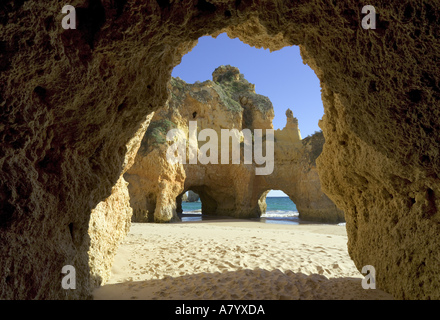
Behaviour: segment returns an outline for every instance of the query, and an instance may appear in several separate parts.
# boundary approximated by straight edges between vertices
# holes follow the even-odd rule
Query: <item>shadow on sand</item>
[[[140,281],[129,281],[113,284],[107,284],[97,289],[93,292],[95,300],[124,300],[128,299],[135,300],[393,300],[392,296],[378,289],[372,289],[366,290],[362,288],[361,279],[348,277],[340,278],[330,278],[317,274],[307,275],[302,273],[284,272],[277,270],[270,271],[262,269],[244,270],[209,273],[202,273],[173,277]]]

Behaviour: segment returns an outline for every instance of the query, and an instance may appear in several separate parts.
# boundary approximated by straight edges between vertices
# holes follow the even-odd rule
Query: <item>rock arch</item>
[[[318,169],[325,191],[338,206],[344,210],[347,223],[349,253],[359,270],[366,264],[375,266],[378,286],[399,298],[439,298],[438,244],[439,224],[438,202],[439,194],[440,149],[438,100],[440,95],[438,70],[439,42],[439,9],[426,1],[376,2],[376,10],[380,15],[376,30],[363,30],[361,8],[356,1],[298,1],[290,4],[280,1],[189,1],[109,2],[76,0],[69,3],[83,11],[76,30],[62,30],[59,1],[5,2],[0,8],[0,82],[6,84],[0,88],[0,139],[2,143],[0,166],[0,239],[1,245],[0,286],[1,298],[88,298],[93,284],[89,262],[95,258],[111,263],[112,257],[104,253],[118,244],[100,235],[91,243],[95,231],[88,229],[92,210],[116,191],[114,187],[130,163],[130,142],[135,136],[139,139],[146,116],[164,104],[167,99],[166,86],[173,68],[200,36],[225,31],[251,45],[275,50],[287,45],[300,45],[304,61],[314,69],[321,82],[325,114],[321,123],[326,140],[323,153],[318,160]],[[77,290],[67,291],[61,288],[61,268],[67,264],[76,266]],[[111,214],[96,220],[96,227],[123,235],[122,225],[107,223],[120,219]]]
[[[264,191],[261,195],[258,201],[259,205],[262,209],[262,212],[266,213],[267,211],[267,205],[266,200],[268,196],[270,191],[280,191],[284,192],[289,198],[293,205],[294,203],[296,207],[296,204],[292,198],[292,197],[287,194],[281,189],[277,189],[276,188],[272,189],[269,189]]]
[[[191,191],[197,194],[198,198],[197,202],[200,201],[202,209],[201,209],[204,214],[214,213],[217,211],[218,201],[211,196],[211,192],[209,187],[205,186],[192,186],[187,188],[180,194],[176,200],[176,211],[179,216],[183,212],[180,198],[182,194],[188,191]]]

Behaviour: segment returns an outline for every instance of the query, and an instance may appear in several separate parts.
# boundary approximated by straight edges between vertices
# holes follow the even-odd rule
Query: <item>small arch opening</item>
[[[262,194],[259,200],[260,203],[263,203],[263,207],[265,206],[266,210],[262,214],[259,219],[262,222],[268,223],[283,224],[300,224],[299,214],[295,203],[291,199],[288,195],[281,190],[268,190]]]
[[[213,198],[210,194],[210,190],[207,186],[201,185],[203,186],[193,186],[188,188],[176,198],[176,212],[178,216],[182,222],[197,221],[209,219],[220,218],[215,215],[218,205],[217,200]]]
[[[176,199],[176,211],[178,215],[182,222],[197,221],[201,219],[202,211],[202,203],[198,194],[191,190],[189,190],[180,194]]]

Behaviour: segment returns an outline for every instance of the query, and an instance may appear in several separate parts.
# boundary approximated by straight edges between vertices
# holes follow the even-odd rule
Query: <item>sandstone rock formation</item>
[[[266,211],[265,197],[271,189],[282,190],[296,203],[301,219],[325,222],[344,222],[343,212],[322,192],[315,161],[322,150],[324,139],[321,133],[302,141],[297,120],[289,108],[286,113],[287,119],[286,127],[282,130],[276,130],[274,134],[274,169],[271,174],[257,175],[255,162],[248,164],[244,163],[244,145],[242,137],[240,147],[241,159],[236,165],[232,161],[232,141],[229,142],[229,164],[225,164],[221,161],[223,129],[236,129],[241,132],[245,129],[271,129],[274,112],[272,104],[268,98],[255,93],[255,85],[248,82],[236,67],[220,66],[213,73],[213,80],[201,83],[189,84],[180,79],[172,79],[170,89],[172,98],[164,108],[156,112],[152,119],[134,163],[124,176],[129,183],[131,203],[135,213],[133,221],[143,222],[148,221],[165,222],[179,219],[177,214],[181,212],[181,196],[189,190],[188,201],[192,200],[193,190],[199,194],[202,202],[202,213],[208,215],[221,215],[241,218],[258,217]],[[189,121],[197,122],[197,137],[203,129],[212,129],[217,133],[218,157],[206,164],[200,162],[200,155],[196,165],[188,163],[171,165],[167,159],[167,152],[173,143],[165,138],[170,129],[180,129],[185,137],[189,140]],[[198,141],[199,152],[208,144]],[[189,154],[189,141],[186,141],[187,153]]]
[[[102,201],[110,196],[122,173],[127,144],[148,115],[166,104],[172,69],[196,43],[199,37],[227,32],[230,37],[237,37],[249,45],[277,50],[285,46],[300,45],[303,59],[316,73],[321,83],[325,114],[320,124],[326,141],[317,165],[324,191],[345,213],[348,235],[348,250],[359,271],[366,264],[376,267],[376,285],[398,298],[415,299],[440,299],[439,245],[440,137],[438,57],[440,53],[439,7],[428,1],[374,1],[378,23],[375,29],[362,29],[362,7],[357,0],[292,2],[256,0],[140,1],[73,0],[69,3],[77,9],[77,29],[64,30],[61,25],[62,15],[60,1],[6,1],[0,4],[0,241],[0,299],[70,299],[90,297],[90,248],[89,225],[91,212]],[[76,267],[76,290],[65,290],[60,286],[63,266],[68,264]],[[123,230],[126,225],[115,225],[115,229]]]
[[[123,177],[129,182],[130,200],[134,212],[133,221],[147,221],[166,222],[178,219],[176,212],[176,198],[189,189],[199,194],[202,204],[202,211],[215,215],[225,215],[241,217],[255,216],[254,210],[257,202],[251,207],[250,198],[245,199],[243,184],[248,183],[254,174],[252,165],[241,166],[222,164],[200,166],[196,164],[170,164],[166,158],[167,147],[166,135],[169,130],[175,128],[182,129],[184,135],[188,137],[188,120],[197,121],[197,131],[206,128],[214,129],[220,138],[221,127],[241,130],[242,126],[252,126],[254,122],[266,129],[272,127],[273,109],[268,98],[258,95],[254,91],[254,86],[241,77],[237,68],[219,67],[213,74],[214,81],[207,81],[190,85],[179,79],[172,79],[169,90],[172,98],[164,108],[156,112],[143,140],[134,164]],[[244,112],[238,100],[250,99],[246,101],[249,110]]]

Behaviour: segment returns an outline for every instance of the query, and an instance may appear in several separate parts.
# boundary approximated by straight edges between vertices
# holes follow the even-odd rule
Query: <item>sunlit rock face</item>
[[[254,84],[249,83],[236,67],[228,66],[221,66],[213,72],[213,80],[188,84],[180,79],[172,79],[170,87],[171,100],[164,108],[156,112],[145,135],[133,165],[123,177],[129,182],[130,203],[134,211],[133,222],[166,222],[179,220],[181,197],[188,190],[195,190],[200,196],[202,204],[202,213],[206,215],[229,216],[237,218],[257,218],[266,212],[265,199],[268,191],[272,189],[283,190],[296,203],[301,219],[325,222],[344,222],[343,212],[322,192],[315,161],[321,152],[324,140],[322,133],[318,133],[302,141],[297,120],[289,108],[286,113],[286,127],[275,131],[272,140],[274,147],[270,153],[265,129],[271,129],[274,112],[272,104],[268,98],[256,93]],[[184,155],[179,163],[170,164],[169,152],[180,140],[183,144]],[[238,161],[234,163],[232,152],[235,143],[223,131],[244,134],[237,139]],[[250,130],[252,142],[250,156],[254,160],[246,164],[245,130]],[[198,158],[193,164],[190,160],[190,145],[195,141]],[[177,138],[183,140],[169,139],[173,130],[181,130]],[[258,159],[264,148],[266,156],[263,163]],[[190,137],[191,123],[195,134],[192,142]],[[264,174],[259,174],[256,167],[265,167]],[[210,161],[204,162],[200,156],[207,154]],[[212,129],[213,136],[206,137],[202,135]],[[228,155],[226,164],[223,159],[224,151]],[[256,130],[260,130],[262,134],[259,139]],[[268,161],[273,161],[271,168]]]
[[[90,297],[91,282],[89,221],[92,210],[109,196],[125,169],[126,147],[148,115],[166,104],[172,69],[195,44],[199,37],[224,32],[253,46],[276,50],[289,45],[300,45],[303,59],[316,73],[321,82],[325,114],[320,124],[326,141],[321,156],[317,159],[318,171],[324,191],[346,215],[349,253],[359,270],[366,264],[375,266],[377,286],[391,293],[397,298],[440,298],[438,240],[439,228],[439,193],[440,149],[438,100],[440,95],[438,70],[439,42],[439,8],[428,1],[375,1],[377,29],[362,29],[362,6],[356,1],[296,1],[288,4],[283,1],[124,1],[74,0],[69,4],[77,8],[77,29],[64,30],[60,24],[63,17],[60,1],[4,1],[0,6],[0,166],[0,258],[0,297],[4,299],[74,299]],[[62,289],[62,267],[70,264],[76,269],[76,290]]]

